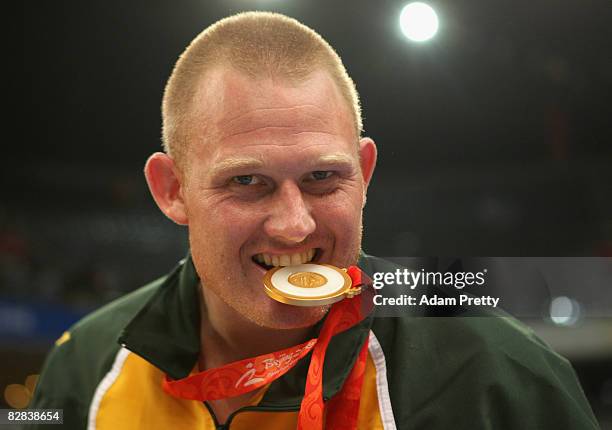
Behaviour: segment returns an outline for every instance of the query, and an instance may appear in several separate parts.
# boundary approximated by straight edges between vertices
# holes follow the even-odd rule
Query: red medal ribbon
[[[322,384],[323,365],[328,344],[333,336],[359,323],[364,317],[361,306],[361,294],[353,298],[344,299],[332,306],[324,323],[319,336],[299,345],[271,353],[235,362],[216,368],[197,373],[179,380],[172,380],[166,374],[162,382],[162,386],[165,392],[177,398],[202,401],[215,400],[237,396],[257,389],[270,383],[286,373],[298,363],[308,352],[313,351],[309,367],[304,395],[298,417],[298,430],[317,430],[323,428],[325,407],[322,396]],[[366,363],[368,343],[367,338],[357,359],[340,392],[331,401],[326,420],[329,427],[335,429],[355,429],[357,423],[360,395]],[[362,284],[362,272],[355,266],[351,266],[347,271],[352,280],[353,288]]]

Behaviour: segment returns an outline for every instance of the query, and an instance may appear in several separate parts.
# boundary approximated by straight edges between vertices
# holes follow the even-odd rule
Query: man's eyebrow
[[[309,164],[313,166],[322,165],[334,165],[338,164],[345,165],[352,165],[354,162],[354,158],[346,154],[342,153],[337,153],[339,154],[334,154],[324,155],[313,160]]]
[[[221,176],[238,170],[247,171],[251,171],[262,168],[265,164],[263,161],[257,158],[249,157],[240,157],[236,158],[230,158],[223,160],[218,163],[211,169],[210,174],[213,177]],[[354,162],[354,158],[342,153],[325,155],[308,160],[306,164],[309,168],[322,168],[328,166],[343,165],[352,166]]]
[[[257,169],[261,168],[264,164],[262,160],[256,158],[246,157],[242,157],[238,158],[232,158],[226,159],[216,164],[211,170],[210,175],[214,177],[229,172],[237,170],[245,170]]]

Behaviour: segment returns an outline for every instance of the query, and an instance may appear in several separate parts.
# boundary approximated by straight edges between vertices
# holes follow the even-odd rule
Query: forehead
[[[198,88],[193,107],[193,125],[196,137],[192,143],[192,150],[199,156],[246,150],[248,146],[260,144],[272,145],[279,149],[288,149],[302,141],[336,143],[346,142],[349,148],[356,148],[357,138],[352,114],[348,104],[342,96],[332,78],[325,71],[315,71],[306,79],[296,82],[270,75],[254,78],[226,67],[219,67],[208,72]]]

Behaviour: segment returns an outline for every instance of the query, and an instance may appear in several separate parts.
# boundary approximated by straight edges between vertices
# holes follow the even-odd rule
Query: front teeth
[[[315,253],[315,249],[311,249],[305,252],[290,255],[286,254],[282,255],[272,255],[264,253],[258,254],[253,257],[257,262],[276,267],[281,266],[288,266],[293,265],[304,264],[310,262],[313,258]]]

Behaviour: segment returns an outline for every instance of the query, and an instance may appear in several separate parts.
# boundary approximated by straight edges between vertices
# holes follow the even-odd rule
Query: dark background
[[[365,250],[383,256],[465,255],[469,256],[612,256],[612,107],[612,3],[608,1],[430,1],[441,21],[437,36],[419,45],[403,38],[397,21],[404,1],[272,1],[62,1],[25,1],[18,41],[22,43],[20,83],[6,82],[7,90],[17,90],[22,111],[18,118],[5,117],[17,131],[16,138],[4,143],[0,221],[0,386],[22,382],[27,374],[38,373],[45,352],[58,335],[80,315],[166,272],[186,251],[186,231],[162,217],[148,193],[142,171],[147,156],[160,148],[160,107],[162,90],[177,57],[196,34],[218,19],[241,10],[274,10],[290,15],[317,30],[339,52],[361,95],[366,134],[378,142],[380,157],[365,213]],[[571,342],[563,352],[572,358],[602,425],[608,422],[612,399],[611,354],[579,355]],[[588,337],[590,320],[586,314],[582,327]],[[595,321],[610,330],[609,318]],[[562,331],[563,340],[574,335]]]

